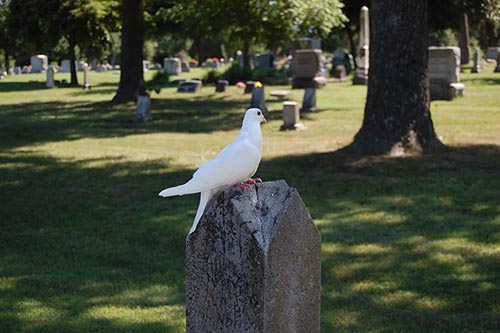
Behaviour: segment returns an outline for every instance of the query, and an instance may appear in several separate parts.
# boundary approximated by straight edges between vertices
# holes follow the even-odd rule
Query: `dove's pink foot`
[[[231,189],[234,189],[239,187],[242,188],[246,189],[251,187],[251,185],[260,182],[262,182],[262,179],[258,178],[248,178],[237,184],[234,184],[228,187]]]

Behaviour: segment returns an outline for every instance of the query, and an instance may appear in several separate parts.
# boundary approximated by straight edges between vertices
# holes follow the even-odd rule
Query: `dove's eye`
[[[259,112],[258,110],[257,115],[259,115],[260,117],[261,113],[260,110]]]

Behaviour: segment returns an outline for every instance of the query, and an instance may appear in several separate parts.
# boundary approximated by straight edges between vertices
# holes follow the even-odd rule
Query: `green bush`
[[[146,82],[146,89],[148,92],[155,91],[156,93],[160,93],[161,89],[162,88],[167,86],[169,82],[169,77],[168,73],[167,73],[162,70],[157,70],[157,71],[154,75],[150,80]]]

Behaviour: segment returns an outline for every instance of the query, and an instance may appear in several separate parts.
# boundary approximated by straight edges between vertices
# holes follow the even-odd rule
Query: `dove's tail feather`
[[[197,212],[191,228],[189,232],[189,234],[193,233],[195,231],[198,224],[201,218],[202,217],[206,207],[213,195],[213,190],[208,190],[210,191],[204,191],[200,193],[200,200]]]
[[[182,185],[177,186],[165,189],[159,193],[159,196],[166,197],[174,196],[179,195],[193,194],[194,193],[200,192],[200,189],[191,181],[188,182]]]

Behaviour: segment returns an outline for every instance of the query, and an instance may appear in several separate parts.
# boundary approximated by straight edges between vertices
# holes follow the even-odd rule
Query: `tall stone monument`
[[[91,87],[88,77],[89,67],[87,63],[84,63],[83,68],[84,75],[83,76],[84,80],[83,85],[83,89],[85,90],[89,90]]]
[[[471,73],[478,73],[482,70],[482,66],[481,51],[479,47],[476,47],[475,50],[473,58],[473,66],[471,69]]]
[[[368,83],[369,61],[369,11],[367,7],[363,6],[360,12],[360,33],[359,42],[358,53],[356,61],[357,67],[353,80],[353,84],[365,85]]]
[[[186,240],[186,333],[208,332],[229,333],[241,332],[264,333],[278,332],[297,333],[320,333],[320,312],[321,246],[320,235],[297,191],[281,181],[259,183],[245,190],[229,189],[224,192],[208,207],[197,228]]]

